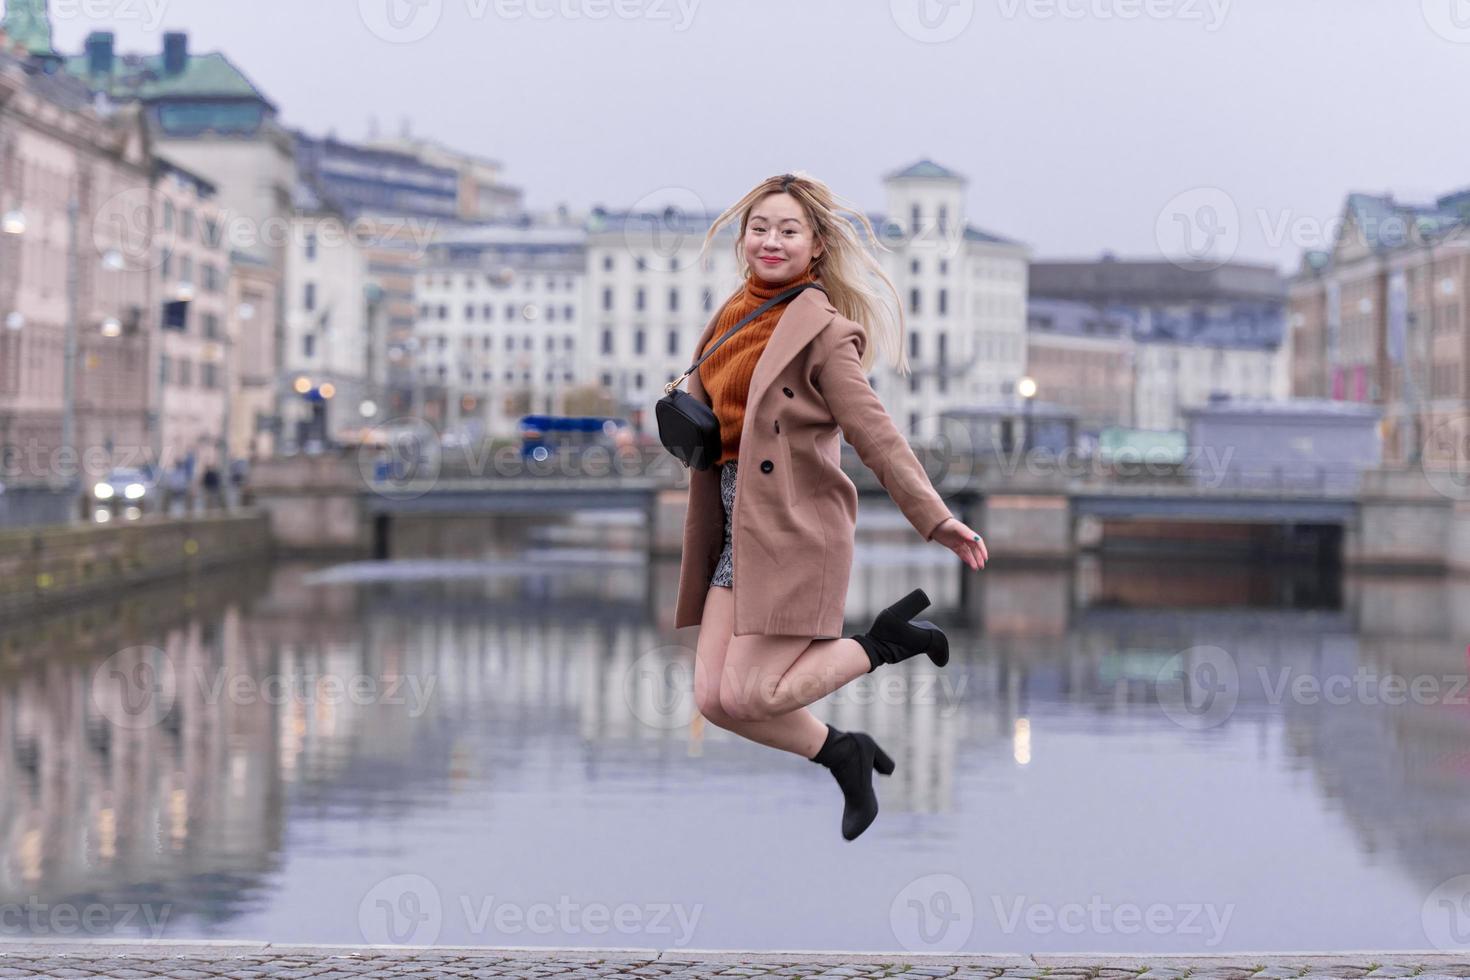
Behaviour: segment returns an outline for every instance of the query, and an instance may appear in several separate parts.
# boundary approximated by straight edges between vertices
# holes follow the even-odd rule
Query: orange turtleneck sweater
[[[790,301],[770,309],[740,329],[703,362],[698,369],[701,383],[710,396],[712,408],[719,422],[722,448],[717,464],[737,459],[749,388],[755,367],[781,317]],[[698,353],[703,354],[731,327],[762,304],[790,287],[817,279],[809,270],[783,283],[767,284],[752,275],[724,308],[705,348]]]

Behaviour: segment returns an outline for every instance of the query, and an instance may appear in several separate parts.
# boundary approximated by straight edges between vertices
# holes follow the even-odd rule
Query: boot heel
[[[874,767],[881,775],[891,775],[895,769],[895,762],[882,749],[875,744]]]
[[[917,588],[888,608],[892,613],[898,617],[900,622],[907,622],[930,605],[930,601],[926,593],[921,588]]]
[[[931,662],[940,667],[946,666],[949,660],[949,648],[946,634],[934,624],[928,621],[915,621],[910,625],[922,628],[929,632],[930,638],[929,648],[926,652]]]

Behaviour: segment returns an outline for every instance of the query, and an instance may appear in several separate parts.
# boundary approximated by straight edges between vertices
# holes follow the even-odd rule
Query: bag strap
[[[664,389],[666,395],[671,394],[674,389],[691,374],[727,339],[748,323],[776,305],[788,301],[807,289],[815,288],[826,292],[822,286],[814,282],[809,282],[789,289],[766,301],[728,330],[680,376],[667,384]]]

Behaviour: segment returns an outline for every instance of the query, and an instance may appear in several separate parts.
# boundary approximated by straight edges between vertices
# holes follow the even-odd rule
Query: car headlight
[[[144,496],[145,492],[145,486],[139,483],[129,483],[125,490],[125,496],[131,500],[135,500]]]
[[[111,499],[114,495],[114,488],[108,483],[99,482],[94,487],[94,496],[98,499],[102,500]]]

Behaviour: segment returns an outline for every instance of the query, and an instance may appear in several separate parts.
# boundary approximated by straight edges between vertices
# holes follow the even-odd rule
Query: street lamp
[[[1037,384],[1030,376],[1024,376],[1017,383],[1016,389],[1023,399],[1023,425],[1022,448],[1023,453],[1029,451],[1031,438],[1031,416],[1033,399],[1037,392]]]

